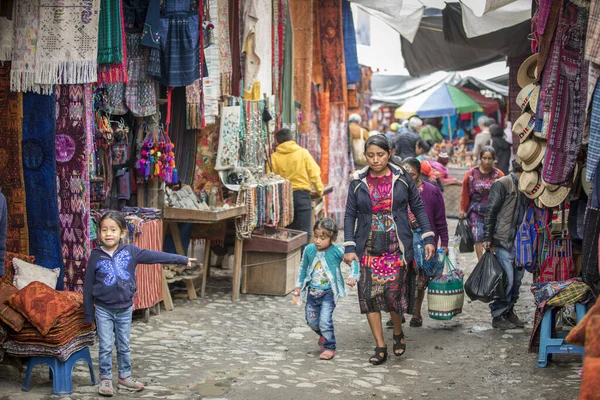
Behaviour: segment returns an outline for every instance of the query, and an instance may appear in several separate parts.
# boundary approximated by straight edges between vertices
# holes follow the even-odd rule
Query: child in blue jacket
[[[333,244],[337,238],[338,228],[334,220],[327,218],[323,218],[316,223],[313,229],[313,239],[314,243],[309,245],[305,248],[293,298],[297,302],[301,296],[306,302],[306,322],[319,336],[318,343],[324,350],[319,357],[323,360],[330,360],[335,356],[336,342],[332,316],[337,300],[343,297],[347,294],[340,265],[344,256],[344,251],[341,246]],[[351,287],[355,286],[359,275],[359,265],[355,260],[352,264],[351,274],[346,283]]]
[[[150,264],[163,263],[191,265],[196,259],[174,254],[140,249],[133,245],[124,245],[120,243],[127,233],[126,219],[118,211],[108,211],[99,220],[99,237],[102,245],[92,251],[88,262],[84,287],[84,318],[87,323],[96,322],[99,344],[99,369],[100,381],[99,394],[105,396],[113,396],[112,375],[112,352],[116,340],[119,377],[117,387],[133,391],[141,391],[144,387],[143,383],[134,380],[131,375],[130,348],[130,334],[133,306],[133,298],[136,292],[136,264]]]

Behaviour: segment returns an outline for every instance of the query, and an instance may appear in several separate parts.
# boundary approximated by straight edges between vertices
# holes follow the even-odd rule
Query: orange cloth
[[[310,100],[311,88],[313,50],[313,34],[312,30],[313,24],[313,14],[312,10],[313,0],[291,0],[289,4],[292,23],[294,30],[294,97],[301,104],[302,118],[299,122],[298,127],[298,133],[308,133],[310,128],[310,118],[311,102]]]

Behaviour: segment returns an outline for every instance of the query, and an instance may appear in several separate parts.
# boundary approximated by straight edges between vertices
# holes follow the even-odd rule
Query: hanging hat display
[[[551,184],[544,182],[545,188],[544,192],[540,195],[540,199],[545,206],[549,208],[556,207],[564,202],[571,191],[571,185],[567,187],[563,186],[559,186]],[[579,165],[575,164],[574,175],[574,182],[578,175],[578,166]]]
[[[535,125],[535,115],[528,112],[525,112],[516,120],[514,124],[512,129],[514,134],[518,137],[521,143],[524,143],[530,136],[533,133]]]
[[[536,82],[537,78],[537,70],[536,72],[538,54],[536,53],[526,59],[520,67],[517,74],[517,82],[520,87],[523,88],[529,84]]]
[[[545,189],[545,187],[540,174],[536,169],[532,171],[524,171],[521,175],[518,186],[520,191],[524,193],[529,199],[535,199],[541,195]]]
[[[521,161],[521,164],[524,171],[531,171],[535,169],[541,162],[545,154],[546,145],[535,140],[527,140],[519,146],[517,151],[517,155]]]
[[[528,85],[527,85],[521,90],[517,96],[516,103],[521,109],[523,111],[531,110],[534,113],[536,113],[537,105],[539,96],[540,86],[533,83]]]

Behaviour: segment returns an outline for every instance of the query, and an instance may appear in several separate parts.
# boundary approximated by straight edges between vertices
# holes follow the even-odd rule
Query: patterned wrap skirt
[[[358,284],[359,305],[362,314],[377,312],[395,312],[399,314],[405,313],[412,314],[415,308],[416,296],[416,281],[417,273],[412,261],[406,266],[401,253],[385,254],[380,256],[364,255],[361,260],[360,277]]]
[[[469,217],[470,224],[472,231],[474,240],[476,243],[480,243],[483,241],[484,229],[484,217],[475,212],[470,212]]]

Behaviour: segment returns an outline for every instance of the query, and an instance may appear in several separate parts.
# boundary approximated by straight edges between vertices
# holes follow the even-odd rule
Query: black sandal
[[[410,323],[410,327],[421,327],[423,323],[423,321],[422,317],[417,317],[413,316],[411,319]]]
[[[402,339],[406,339],[403,331],[401,334],[397,335],[393,335],[393,340],[394,342],[393,347],[394,355],[397,357],[403,356],[406,350],[406,343],[401,343]],[[402,353],[398,353],[396,352],[402,349]]]
[[[380,365],[386,361],[388,355],[387,350],[387,346],[383,347],[376,347],[375,349],[375,353],[374,355],[370,357],[369,362],[373,365]],[[380,355],[383,354],[383,356]]]

